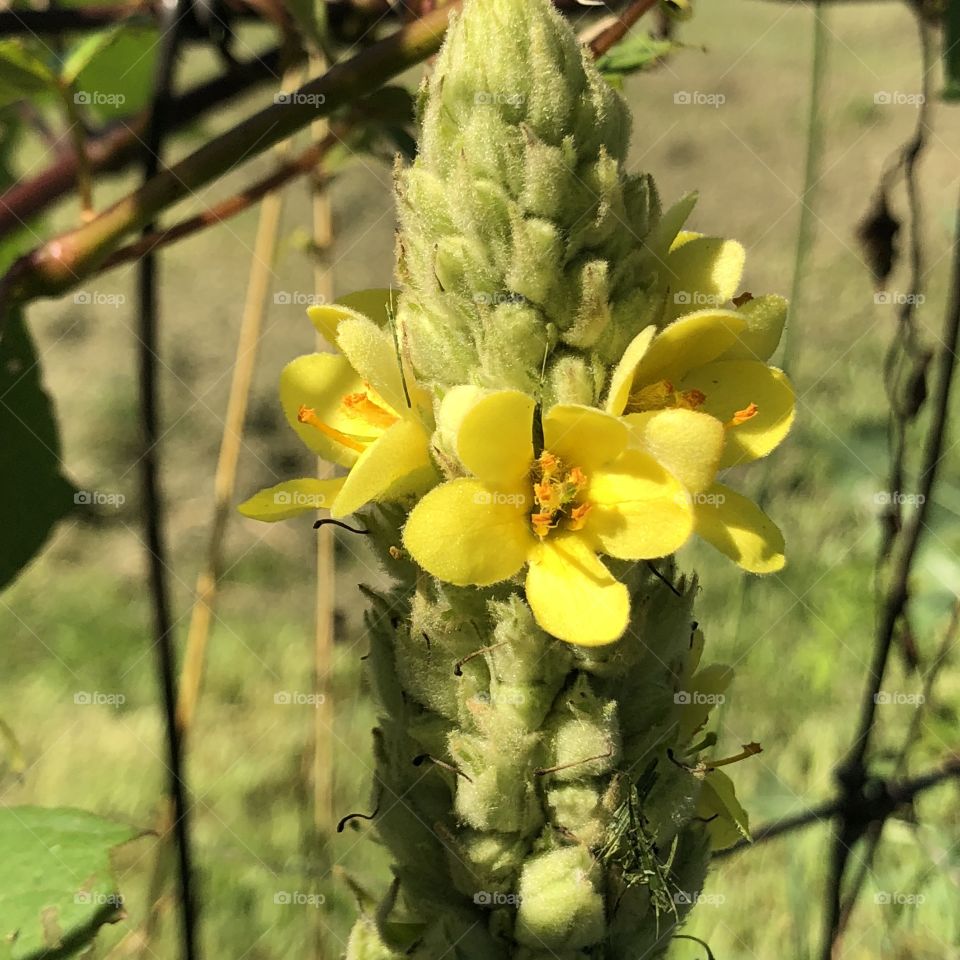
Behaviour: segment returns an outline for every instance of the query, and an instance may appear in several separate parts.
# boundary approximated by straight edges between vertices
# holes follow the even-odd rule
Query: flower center
[[[675,408],[695,410],[705,402],[706,396],[701,391],[694,389],[683,391],[677,391],[669,380],[664,379],[640,388],[631,394],[625,412],[629,413],[654,411]]]
[[[587,485],[587,477],[578,466],[568,468],[559,457],[545,450],[534,463],[531,475],[534,493],[535,508],[531,515],[531,524],[536,535],[542,540],[563,521],[567,530],[578,531],[584,527],[591,505],[579,499]]]
[[[298,411],[298,421],[314,428],[329,438],[340,444],[358,452],[363,452],[376,436],[395,423],[400,418],[387,407],[371,398],[369,392],[358,392],[344,396],[341,401],[341,409],[349,417],[372,429],[373,435],[348,434],[336,429],[320,419],[313,408],[301,405]]]
[[[697,388],[679,392],[669,380],[664,379],[641,388],[631,393],[624,413],[650,412],[668,409],[682,409],[697,410],[706,400],[706,395]],[[750,402],[746,407],[735,412],[731,418],[723,426],[728,429],[741,425],[756,416],[759,410],[757,403]]]

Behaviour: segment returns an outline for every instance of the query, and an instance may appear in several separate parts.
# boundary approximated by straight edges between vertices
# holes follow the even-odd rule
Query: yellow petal
[[[533,414],[535,403],[531,397],[519,391],[507,390],[481,394],[461,392],[456,395],[467,399],[456,434],[456,447],[458,456],[465,467],[476,476],[491,483],[510,483],[518,481],[528,475],[533,459]]]
[[[343,478],[326,479],[308,478],[299,478],[285,481],[260,491],[249,499],[238,505],[237,509],[243,516],[265,522],[274,522],[284,520],[308,512],[329,508],[344,482]]]
[[[629,415],[623,419],[630,425],[631,444],[647,451],[691,492],[701,492],[713,483],[724,448],[726,430],[721,422],[714,417],[702,412],[677,408]]]
[[[746,324],[735,312],[729,310],[709,309],[688,314],[666,327],[652,342],[634,370],[633,385],[639,387],[665,379],[675,381],[681,378],[689,371],[715,359],[731,346]]]
[[[343,319],[337,328],[337,346],[360,376],[368,384],[398,413],[409,408],[401,374],[397,350],[392,329],[388,327],[379,327],[369,319],[360,315]]]
[[[625,409],[634,380],[636,368],[646,353],[656,332],[655,326],[649,326],[638,334],[628,346],[613,372],[604,408],[608,413],[619,416]]]
[[[531,555],[526,581],[526,595],[537,622],[543,629],[558,639],[584,646],[604,645],[617,640],[625,631],[629,621],[630,603],[627,588],[615,579],[582,538],[576,535],[549,537],[535,548]]]
[[[602,552],[623,559],[649,559],[666,555],[678,549],[690,536],[693,526],[693,519],[689,496],[681,484],[648,454],[640,450],[628,449],[617,461],[591,476],[586,498],[592,505],[584,530]]]
[[[570,404],[553,406],[543,417],[544,443],[546,449],[560,457],[569,466],[579,466],[587,472],[597,469],[615,459],[628,444],[628,431],[626,426],[614,417],[593,407]]]
[[[336,354],[317,353],[297,357],[285,367],[280,376],[280,399],[287,421],[310,450],[327,460],[345,466],[353,465],[357,457],[356,451],[336,442],[315,428],[298,422],[297,416],[300,406],[312,407],[320,421],[345,434],[372,439],[371,428],[347,414],[342,404],[343,396],[363,390],[363,383],[345,359]]]
[[[739,335],[736,342],[723,354],[722,359],[767,360],[775,351],[781,338],[788,312],[788,301],[776,294],[754,298],[740,307],[737,312],[745,321],[746,327]]]
[[[709,543],[749,572],[761,574],[775,572],[783,568],[785,561],[783,535],[775,523],[752,501],[723,485],[717,484],[695,498],[696,532]]]
[[[746,409],[751,402],[757,404],[757,412],[751,418],[726,430],[726,443],[719,469],[751,461],[764,456],[777,446],[788,433],[795,417],[795,398],[790,382],[784,373],[759,361],[723,361],[708,364],[691,372],[678,386],[679,390],[699,389],[707,398],[698,409],[715,417],[723,423],[728,423],[736,412]]]
[[[520,570],[535,542],[528,520],[531,496],[525,487],[492,487],[478,480],[464,478],[445,483],[431,490],[411,512],[403,532],[404,545],[416,562],[428,572],[442,580],[461,586],[470,585],[486,586],[510,578]]]
[[[343,487],[331,508],[333,517],[341,517],[354,512],[369,502],[395,499],[427,488],[437,481],[437,474],[429,453],[429,438],[420,424],[412,419],[398,421],[391,426],[361,454],[344,481]]]
[[[667,259],[667,283],[669,288],[665,316],[667,320],[694,310],[722,307],[736,293],[741,280],[745,259],[745,249],[736,241],[698,235],[674,246]]]
[[[390,311],[395,312],[398,293],[389,289],[372,289],[355,292],[342,297],[335,303],[308,307],[307,314],[317,330],[332,346],[336,346],[339,325],[344,319],[363,317],[370,319],[379,327],[386,326]]]

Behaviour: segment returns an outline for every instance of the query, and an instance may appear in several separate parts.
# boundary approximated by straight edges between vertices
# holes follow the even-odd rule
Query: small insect
[[[615,813],[606,841],[599,854],[605,862],[617,865],[620,869],[625,890],[641,885],[648,886],[651,904],[654,908],[658,933],[660,916],[664,913],[672,913],[674,925],[679,921],[677,905],[683,895],[676,883],[670,877],[679,842],[679,833],[674,837],[667,858],[661,861],[657,842],[648,829],[648,822],[642,812],[642,805],[656,781],[657,759],[653,759],[635,784],[630,784],[626,798]]]

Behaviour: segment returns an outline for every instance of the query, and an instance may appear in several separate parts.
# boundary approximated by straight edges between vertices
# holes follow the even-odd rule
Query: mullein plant
[[[357,515],[396,586],[386,592],[368,591],[369,678],[379,709],[372,804],[377,834],[394,857],[394,880],[378,903],[361,894],[362,913],[346,947],[348,960],[549,960],[661,956],[702,886],[711,851],[747,836],[747,819],[721,766],[760,750],[750,743],[735,757],[708,761],[707,715],[733,679],[728,666],[701,664],[704,637],[692,614],[697,580],[677,574],[671,554],[696,534],[751,573],[775,572],[785,564],[781,533],[755,504],[716,479],[731,467],[765,456],[785,437],[793,418],[794,394],[785,376],[766,362],[777,346],[787,309],[783,298],[737,295],[745,258],[739,243],[683,231],[694,195],[663,212],[652,178],[625,172],[631,118],[622,100],[601,78],[548,0],[468,0],[422,90],[420,151],[411,168],[397,167],[399,292],[367,291],[309,311],[312,321],[337,350],[297,358],[282,373],[280,395],[288,422],[312,451],[343,468],[335,479],[291,479],[256,495],[239,507],[244,515],[273,522],[324,506],[334,519]]]

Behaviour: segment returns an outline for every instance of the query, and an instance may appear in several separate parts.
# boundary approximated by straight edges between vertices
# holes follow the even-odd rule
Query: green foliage
[[[138,830],[82,811],[31,807],[0,807],[0,849],[4,850],[0,867],[0,956],[12,960],[31,960],[42,957],[75,955],[92,940],[100,926],[120,918],[122,903],[111,874],[110,850],[140,835]]]
[[[5,106],[16,101],[32,97],[53,89],[56,84],[56,76],[42,59],[36,55],[30,47],[18,40],[0,40],[0,106]]]
[[[681,45],[670,39],[658,38],[639,30],[630,33],[609,51],[597,60],[597,68],[604,77],[615,86],[621,84],[624,78],[652,67]]]
[[[3,438],[5,467],[0,474],[0,523],[4,536],[4,548],[0,556],[0,588],[6,585],[43,545],[55,523],[73,509],[72,488],[61,472],[60,440],[51,402],[42,384],[36,349],[19,313],[8,316],[0,348],[0,434]]]

